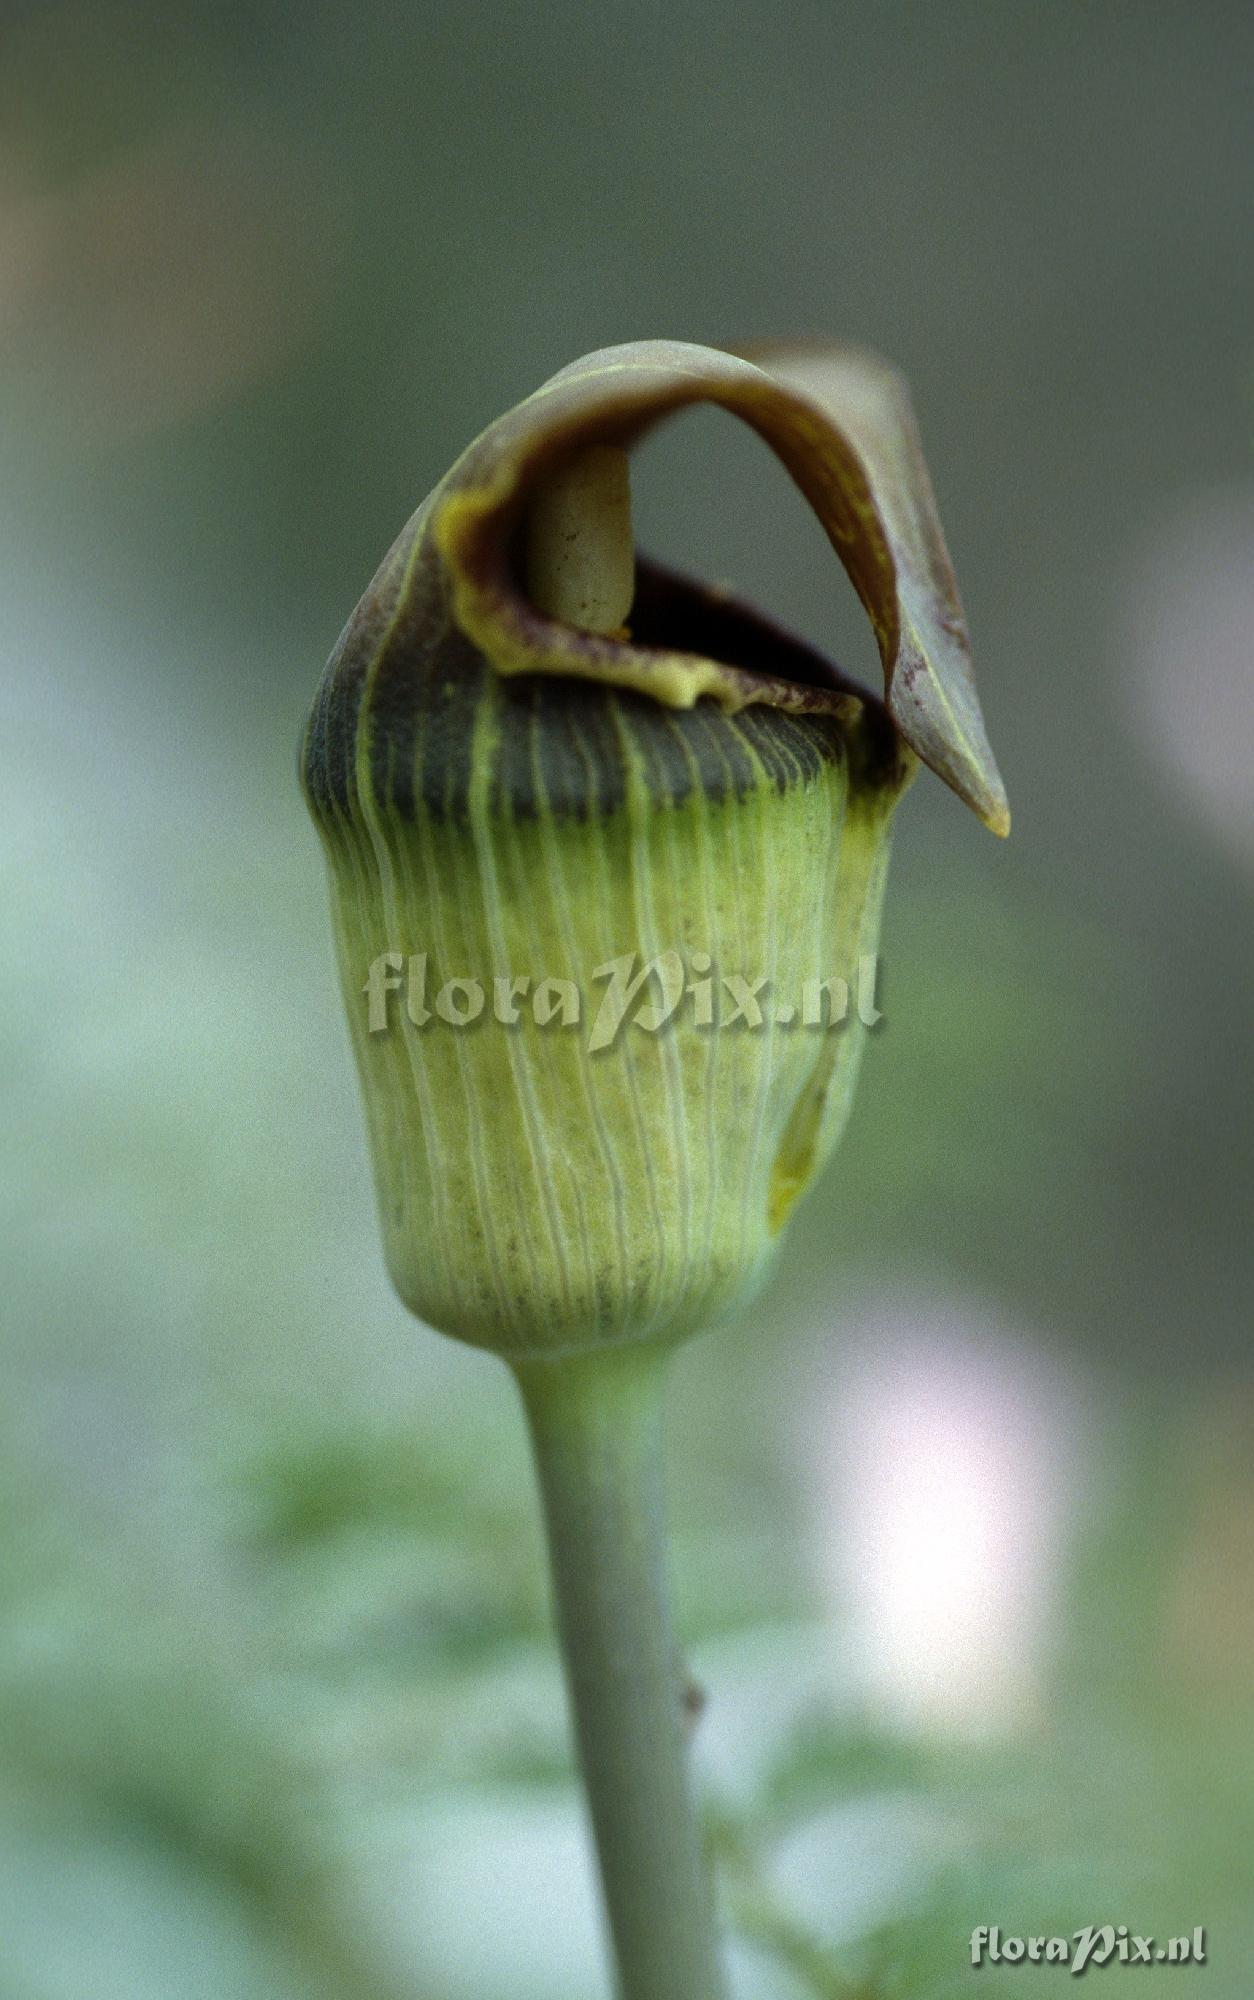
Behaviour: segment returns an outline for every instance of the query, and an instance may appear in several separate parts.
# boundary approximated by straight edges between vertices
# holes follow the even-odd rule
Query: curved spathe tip
[[[590,635],[542,616],[519,589],[511,559],[512,541],[530,490],[547,469],[594,443],[632,444],[670,413],[700,401],[721,406],[754,428],[784,464],[817,515],[867,611],[881,655],[887,708],[903,740],[1000,836],[1009,832],[1009,809],[976,694],[967,628],[904,380],[891,365],[867,350],[835,344],[766,344],[738,355],[683,342],[643,341],[600,350],[569,365],[483,433],[446,477],[423,516],[446,570],[454,618],[500,673],[560,673],[636,689],[677,708],[708,696],[730,710],[758,701],[789,708],[822,706],[828,692],[695,654],[636,644],[628,635]]]

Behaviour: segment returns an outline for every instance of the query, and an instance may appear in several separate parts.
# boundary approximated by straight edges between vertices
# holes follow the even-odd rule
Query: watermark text
[[[627,1026],[652,1034],[681,1019],[699,1029],[753,1031],[774,1028],[841,1029],[851,1018],[870,1028],[884,1019],[877,1001],[880,962],[874,953],[860,956],[852,980],[837,975],[804,979],[796,996],[775,995],[770,978],[716,968],[709,953],[668,950],[646,960],[637,951],[622,954],[594,968],[588,980],[499,972],[484,978],[462,973],[439,980],[432,972],[429,953],[388,950],[371,961],[364,987],[368,1032],[385,1033],[395,1024],[400,1007],[413,1027],[423,1029],[434,1023],[463,1030],[487,1019],[505,1027],[517,1027],[526,1013],[538,1028],[584,1029],[590,1053],[609,1048]]]
[[[1072,1976],[1083,1976],[1089,1969],[1110,1966],[1146,1966],[1206,1963],[1206,1932],[1200,1925],[1191,1934],[1174,1936],[1162,1941],[1133,1932],[1126,1924],[1088,1925],[1070,1935],[1040,1936],[1004,1934],[998,1926],[979,1926],[970,1934],[970,1961],[975,1968],[990,1964],[1054,1964],[1066,1966]]]

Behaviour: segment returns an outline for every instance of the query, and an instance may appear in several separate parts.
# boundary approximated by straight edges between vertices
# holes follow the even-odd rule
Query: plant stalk
[[[725,1989],[716,1946],[712,1893],[689,1781],[684,1722],[685,1677],[673,1632],[666,1578],[661,1439],[664,1352],[641,1350],[522,1365],[516,1369],[528,1416],[545,1513],[557,1618],[580,1760],[597,1845],[606,1911],[617,1965],[619,2000],[723,2000]]]

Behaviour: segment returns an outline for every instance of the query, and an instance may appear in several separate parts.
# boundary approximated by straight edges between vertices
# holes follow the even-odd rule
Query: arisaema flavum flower
[[[679,1692],[663,1587],[655,1434],[660,1356],[742,1298],[776,1254],[791,1209],[832,1151],[848,1110],[864,1028],[850,997],[874,951],[893,814],[921,760],[1001,834],[1009,815],[974,693],[965,623],[902,379],[874,355],[840,346],[766,347],[749,358],[675,342],[642,342],[597,352],[568,367],[480,435],[416,511],[350,619],[326,670],[303,743],[303,784],[328,857],[340,971],[365,1104],[388,1268],[405,1303],[433,1326],[504,1356],[522,1384],[547,1510],[561,1630],[624,2000],[709,2000],[722,1989],[684,1764]],[[736,598],[635,557],[626,454],[662,418],[692,403],[714,403],[753,427],[782,461],[820,520],[871,621],[884,670],[882,699]]]

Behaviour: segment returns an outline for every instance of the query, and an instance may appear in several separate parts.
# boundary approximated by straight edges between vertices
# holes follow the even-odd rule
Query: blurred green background
[[[652,6],[40,4],[7,4],[0,27],[0,1034],[4,1385],[0,1626],[0,2000],[600,2000],[606,1991],[519,1417],[504,1370],[409,1323],[384,1280],[314,839],[295,791],[294,746],[323,658],[392,535],[470,436],[569,358],[614,340],[837,333],[882,347],[909,373],[974,636],[985,709],[1017,818],[1000,846],[925,774],[901,812],[884,944],[884,1011],[842,1157],[797,1220],[780,1277],[742,1322],[680,1358],[670,1426],[677,1585],[695,1670],[711,1695],[698,1735],[740,2000],[874,2000],[1044,1988],[1062,1969],[969,1968],[971,1928],[1050,1933],[1108,1921],[1160,1936],[1207,1926],[1211,1964],[1161,1975],[1212,2000],[1247,2000],[1254,1980],[1254,1236],[1250,1040],[1254,865],[1254,15],[1234,1]],[[743,589],[871,678],[874,652],[857,603],[799,498],[758,442],[723,418],[691,415],[645,448],[636,484],[643,544]]]

